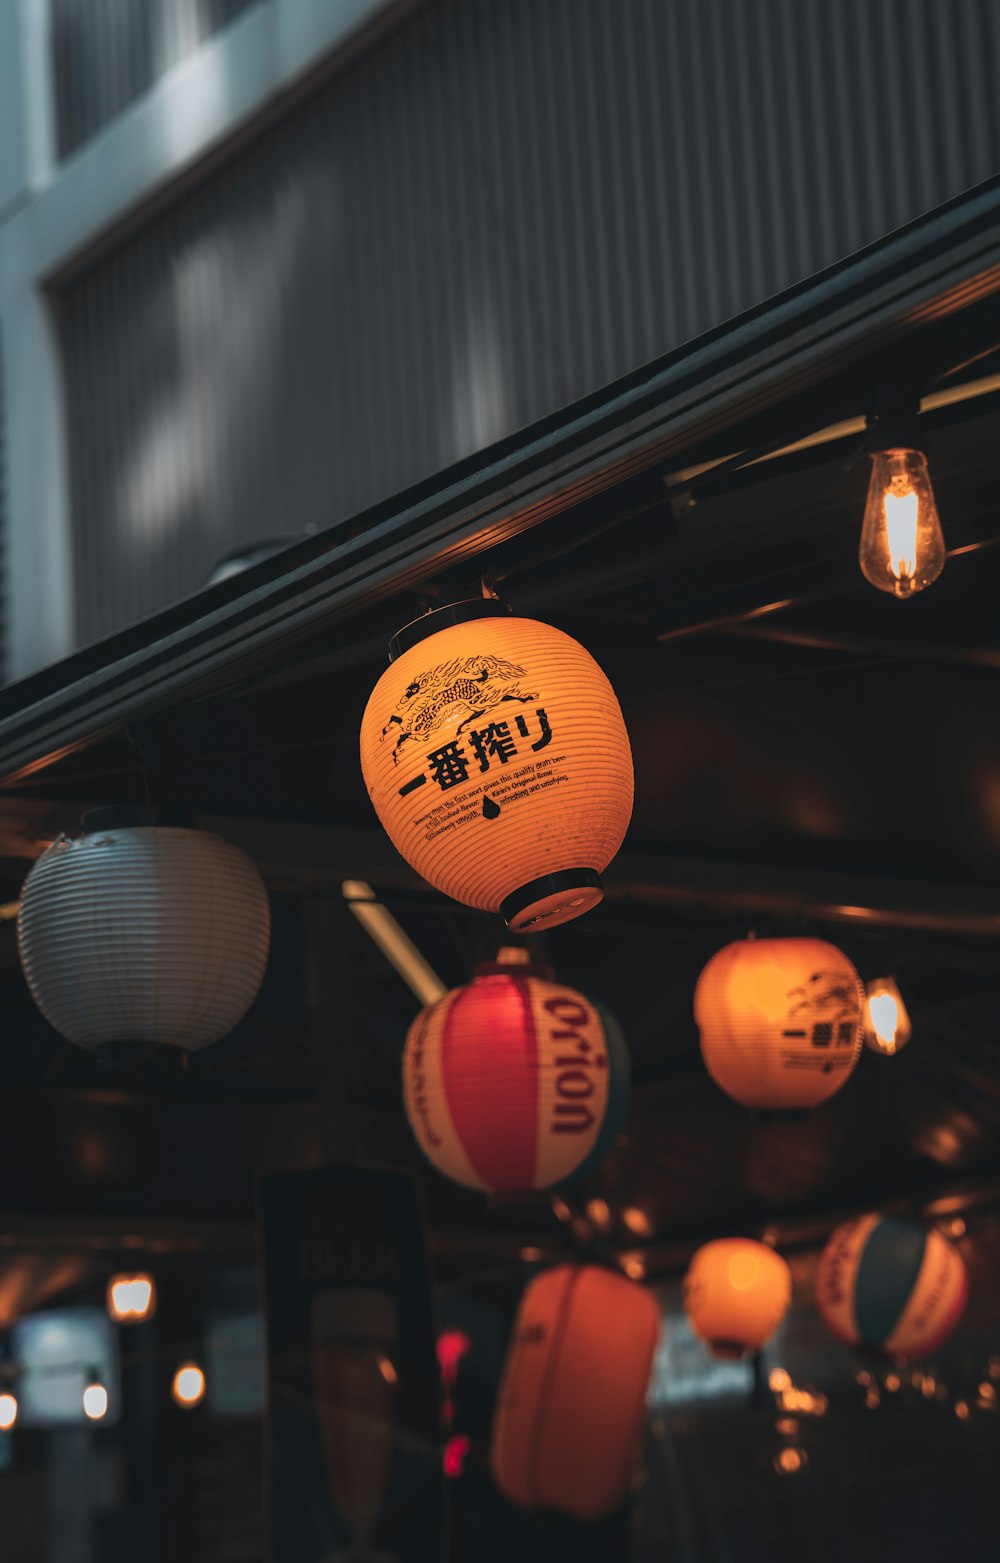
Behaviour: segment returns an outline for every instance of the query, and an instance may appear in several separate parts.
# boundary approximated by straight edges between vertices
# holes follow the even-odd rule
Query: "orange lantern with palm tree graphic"
[[[695,992],[694,1006],[705,1064],[714,1081],[728,1094],[746,1106],[761,1109],[803,1109],[815,1107],[839,1090],[853,1071],[862,1049],[864,990],[854,967],[840,949],[814,937],[740,940],[717,952],[702,970]]]
[[[390,646],[391,663],[368,701],[361,732],[361,764],[368,791],[381,822],[402,856],[432,885],[469,906],[500,913],[515,930],[554,926],[584,913],[602,899],[601,873],[619,848],[631,815],[633,787],[632,753],[620,707],[608,679],[588,652],[568,635],[542,622],[512,616],[506,603],[488,597],[434,611],[403,629]]]

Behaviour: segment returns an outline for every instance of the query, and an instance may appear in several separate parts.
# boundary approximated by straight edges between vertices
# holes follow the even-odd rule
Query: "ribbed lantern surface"
[[[541,977],[486,968],[468,985],[450,992],[419,1014],[408,1033],[403,1062],[404,1100],[411,1127],[424,1153],[443,1174],[469,1187],[496,1192],[548,1187],[589,1170],[603,1158],[623,1126],[628,1104],[629,1059],[617,1024],[604,1010],[576,991]]]
[[[616,1272],[598,1267],[565,1265],[543,1272],[526,1290],[516,1318],[498,1396],[491,1445],[491,1470],[501,1491],[519,1506],[559,1509],[583,1519],[596,1519],[611,1512],[624,1498],[638,1456],[646,1414],[646,1394],[660,1327],[659,1309],[651,1295]]]
[[[816,1278],[816,1302],[819,1313],[830,1330],[847,1343],[882,1350],[886,1355],[903,1359],[918,1358],[934,1352],[952,1332],[963,1312],[967,1295],[967,1273],[960,1253],[939,1231],[909,1220],[869,1214],[836,1228],[822,1254]]]
[[[720,1239],[703,1246],[693,1257],[684,1282],[684,1307],[692,1329],[718,1358],[737,1358],[764,1345],[781,1323],[791,1300],[791,1273],[785,1261],[768,1246],[748,1239]]]
[[[267,893],[257,868],[243,852],[213,834],[192,830],[150,826],[115,826],[56,841],[35,863],[23,888],[18,923],[20,958],[33,998],[51,1024],[70,1041],[93,1050],[114,1042],[167,1044],[194,1051],[217,1041],[237,1024],[257,994],[269,954],[270,913]]]
[[[504,604],[477,602],[431,613],[397,637],[401,650],[373,691],[362,723],[360,763],[378,817],[400,853],[431,884],[466,905],[503,914],[512,929],[551,927],[579,915],[602,899],[600,875],[620,846],[631,816],[633,789],[631,750],[620,707],[608,679],[588,652],[571,637],[542,622],[509,616]],[[456,624],[463,612],[476,615]]]
[[[864,991],[856,970],[844,954],[831,944],[810,937],[737,941],[716,953],[704,968],[697,983],[694,1004],[704,1062],[713,1079],[725,1092],[748,1107],[767,1109],[812,1108],[831,1096],[845,1083],[856,1064],[862,1048]]]

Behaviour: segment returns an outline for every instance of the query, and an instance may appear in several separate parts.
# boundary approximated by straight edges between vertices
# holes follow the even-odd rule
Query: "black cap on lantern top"
[[[512,611],[509,604],[496,597],[482,597],[452,603],[431,611],[403,627],[390,641],[389,654],[390,663],[413,646],[432,635],[451,626],[483,618],[510,616]]]
[[[156,827],[162,829],[194,829],[197,825],[196,813],[188,806],[172,804],[145,804],[119,803],[87,809],[81,816],[80,828],[84,835],[117,830]]]
[[[85,835],[110,830],[154,826],[157,822],[157,811],[154,807],[129,804],[117,804],[93,808],[84,812],[81,817],[81,829]]]

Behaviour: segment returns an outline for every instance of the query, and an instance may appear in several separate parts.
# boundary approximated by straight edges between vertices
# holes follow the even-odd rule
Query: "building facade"
[[[18,677],[203,588],[222,559],[317,532],[493,443],[762,302],[1000,170],[1000,13],[990,0],[428,0],[400,5],[363,0],[14,0],[0,10],[0,505],[3,509],[6,677]]]

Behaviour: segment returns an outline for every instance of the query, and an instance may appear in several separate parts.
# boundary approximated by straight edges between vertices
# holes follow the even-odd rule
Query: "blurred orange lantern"
[[[848,1343],[881,1350],[888,1356],[905,1359],[922,1357],[935,1351],[951,1333],[962,1314],[967,1296],[967,1274],[960,1253],[940,1232],[914,1221],[869,1214],[836,1228],[822,1253],[816,1279],[816,1302],[819,1313],[830,1330]]]
[[[480,966],[472,983],[450,992],[420,1013],[409,1031],[403,1058],[404,1100],[409,1121],[423,1152],[442,1173],[467,1187],[492,1191],[544,1188],[584,1173],[601,1161],[622,1128],[627,1111],[629,1087],[628,1055],[617,1024],[601,1007],[574,990],[553,982],[547,969],[525,964],[516,951],[501,951],[497,963]]]
[[[540,1275],[525,1291],[514,1327],[500,1389],[492,1436],[491,1468],[498,1486],[510,1500],[524,1507],[549,1507],[588,1520],[608,1514],[624,1499],[640,1446],[644,1423],[647,1387],[660,1328],[659,1310],[651,1294],[614,1271],[592,1266],[559,1266]]]
[[[787,1312],[791,1296],[791,1274],[787,1263],[770,1247],[748,1239],[733,1238],[714,1241],[702,1247],[693,1258],[684,1281],[684,1305],[692,1329],[717,1358],[738,1358],[764,1345],[778,1327]]]
[[[632,758],[623,716],[610,683],[590,654],[568,635],[544,623],[510,616],[509,607],[493,598],[442,607],[407,626],[391,643],[391,664],[369,699],[361,731],[361,766],[376,813],[400,854],[432,885],[467,905],[502,914],[512,929],[557,925],[582,914],[602,899],[601,873],[620,846],[631,815],[633,792]]]
[[[744,940],[724,947],[707,963],[697,983],[694,1004],[704,1062],[715,1083],[745,1106],[764,1109],[812,1108],[833,1095],[845,1083],[857,1062],[862,1046],[864,990],[854,967],[840,950],[823,941],[810,938]]]

